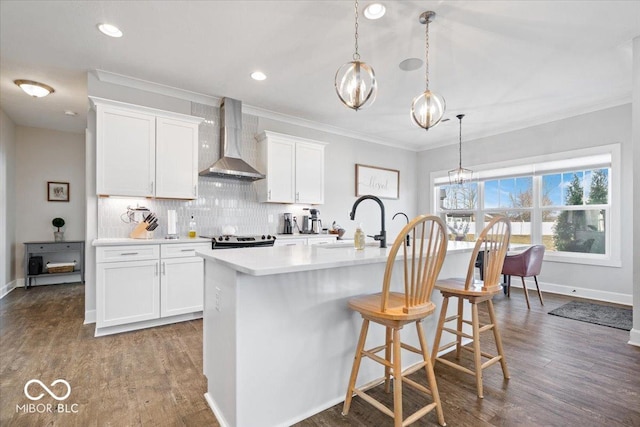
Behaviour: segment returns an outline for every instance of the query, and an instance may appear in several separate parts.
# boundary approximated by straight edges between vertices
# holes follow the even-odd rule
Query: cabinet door
[[[266,201],[277,203],[295,203],[295,143],[290,141],[286,141],[275,139],[271,139],[266,143],[268,144],[267,151],[267,190]]]
[[[161,317],[197,312],[203,310],[203,306],[204,260],[199,257],[190,257],[186,258],[179,258],[163,259],[161,263]]]
[[[156,259],[152,261],[139,261],[104,263],[98,263],[96,273],[97,309],[97,328],[106,327],[160,318],[160,302],[159,263]]]
[[[96,186],[98,195],[138,196],[145,197],[153,196],[155,181],[155,116],[119,108],[97,105]]]
[[[324,201],[324,147],[323,145],[298,142],[296,145],[295,164],[296,190],[296,202],[308,204],[322,204]]]
[[[158,117],[156,132],[156,197],[167,198],[197,199],[198,164],[198,124],[169,118]]]

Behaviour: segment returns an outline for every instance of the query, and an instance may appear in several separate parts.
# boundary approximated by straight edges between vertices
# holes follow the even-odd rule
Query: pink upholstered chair
[[[542,296],[536,276],[540,274],[544,255],[545,245],[534,245],[520,253],[512,255],[507,255],[503,265],[502,274],[507,276],[507,296],[510,296],[511,276],[520,276],[522,281],[527,307],[530,308],[529,299],[524,277],[532,277],[534,278],[538,294],[541,304],[544,305]]]

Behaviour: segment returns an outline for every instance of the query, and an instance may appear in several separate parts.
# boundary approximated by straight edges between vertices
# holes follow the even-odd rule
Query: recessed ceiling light
[[[123,36],[123,32],[117,27],[113,25],[104,23],[98,25],[98,29],[104,34],[111,37],[118,38]]]
[[[77,116],[78,113],[70,110],[65,110],[64,113],[65,115],[70,116]]]
[[[402,70],[407,71],[411,71],[416,70],[422,67],[423,63],[422,59],[416,58],[409,58],[404,60],[399,64],[399,68]]]
[[[52,87],[45,84],[34,81],[28,80],[23,80],[15,80],[14,83],[20,87],[24,92],[31,96],[36,97],[44,97],[56,91]]]
[[[365,17],[371,20],[375,20],[381,18],[385,14],[386,10],[385,6],[380,3],[372,3],[365,8],[364,13]]]
[[[259,71],[254,71],[256,72],[251,73],[251,78],[258,81],[262,81],[266,79],[267,77],[263,72]]]

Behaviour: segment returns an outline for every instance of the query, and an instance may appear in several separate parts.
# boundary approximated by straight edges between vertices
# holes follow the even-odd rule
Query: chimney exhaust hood
[[[265,175],[255,169],[241,158],[240,147],[242,140],[242,105],[241,101],[230,98],[223,98],[221,102],[220,111],[220,159],[215,162],[211,167],[200,172],[199,176],[207,176],[249,181],[253,181],[265,178]]]

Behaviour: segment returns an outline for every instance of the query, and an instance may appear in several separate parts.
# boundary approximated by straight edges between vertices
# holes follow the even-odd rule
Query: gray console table
[[[31,286],[31,280],[38,277],[49,277],[76,274],[80,274],[83,284],[85,279],[84,258],[84,241],[65,241],[59,242],[43,241],[37,242],[25,242],[24,270],[25,284],[25,290]],[[51,259],[55,262],[55,253],[74,252],[79,253],[79,258],[75,267],[74,271],[61,273],[48,273],[44,272],[40,274],[33,275],[29,274],[29,260],[32,256],[37,255],[43,256],[43,264],[46,265],[46,260]]]

